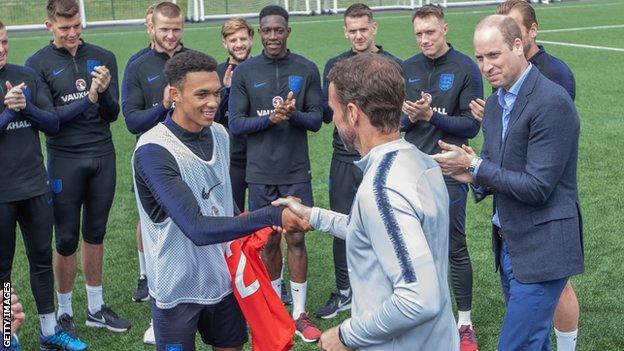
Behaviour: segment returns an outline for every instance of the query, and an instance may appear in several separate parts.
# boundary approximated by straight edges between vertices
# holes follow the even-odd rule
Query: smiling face
[[[279,15],[269,15],[261,18],[259,32],[264,49],[265,55],[271,58],[280,58],[286,55],[287,49],[287,40],[291,30],[285,18]]]
[[[501,87],[507,90],[516,82],[523,72],[527,65],[527,61],[524,57],[523,44],[520,38],[515,39],[512,46],[505,42],[502,34],[498,28],[492,26],[479,29],[474,33],[474,42],[475,54],[479,68],[484,76],[493,87],[497,88]]]
[[[205,127],[209,126],[213,123],[220,101],[220,84],[218,76],[216,72],[201,71],[187,73],[180,84],[171,88],[171,95],[176,104],[174,112],[174,118],[179,125],[185,129],[192,132],[199,132]]]
[[[353,51],[358,53],[369,52],[374,48],[374,41],[378,26],[376,22],[371,21],[368,16],[361,16],[359,17],[345,17],[345,23],[344,30],[345,36],[350,42]]]
[[[183,29],[183,16],[170,18],[155,12],[152,18],[155,49],[160,52],[164,52],[170,55],[174,53],[179,46],[182,39]]]
[[[448,24],[435,16],[431,15],[422,18],[418,17],[414,18],[413,27],[416,40],[423,54],[430,59],[435,59],[445,54],[449,48],[446,41],[446,37],[448,30]]]
[[[53,44],[58,48],[64,48],[74,55],[80,43],[81,28],[81,20],[80,15],[78,12],[75,16],[69,17],[55,16],[54,21],[47,20],[45,23],[46,27],[53,35]]]
[[[223,45],[227,50],[229,55],[230,61],[235,61],[231,63],[240,63],[244,61],[248,58],[252,48],[252,44],[253,40],[249,32],[246,28],[242,28],[231,34],[227,36],[223,39]]]

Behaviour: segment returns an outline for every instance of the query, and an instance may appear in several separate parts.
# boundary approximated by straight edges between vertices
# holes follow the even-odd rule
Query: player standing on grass
[[[137,289],[133,294],[132,299],[135,301],[144,301],[149,297],[147,291],[147,284],[145,278],[145,266],[143,250],[139,223],[137,223],[136,232],[136,239],[140,273],[137,285]],[[151,4],[146,10],[144,25],[149,38],[149,45],[132,55],[129,59],[125,67],[124,76],[124,81],[125,83],[125,78],[128,72],[127,68],[129,67],[131,63],[144,54],[152,50],[154,44],[153,35],[152,15],[156,4]],[[122,84],[122,104],[123,102],[123,82]],[[132,187],[130,191],[135,191]]]
[[[49,90],[54,106],[64,106],[87,95],[87,88],[93,80],[98,86],[98,103],[84,112],[62,121],[58,134],[47,135],[48,173],[52,189],[57,253],[54,263],[54,271],[58,290],[59,324],[67,331],[75,333],[72,303],[72,293],[77,270],[76,253],[82,224],[82,237],[81,260],[85,278],[88,303],[86,325],[92,327],[104,327],[113,331],[121,332],[130,329],[130,323],[116,314],[111,308],[104,303],[102,287],[103,242],[108,218],[115,191],[116,172],[115,155],[109,124],[117,119],[119,111],[117,77],[117,66],[114,55],[109,51],[97,46],[86,43],[81,39],[81,21],[78,4],[73,0],[48,0],[46,26],[53,36],[52,42],[35,53],[26,61],[26,65],[34,70]]]
[[[459,351],[459,338],[453,317],[447,280],[448,262],[448,196],[440,169],[433,160],[401,137],[399,130],[401,107],[404,100],[404,79],[400,66],[390,58],[365,52],[340,62],[330,71],[329,103],[334,112],[334,120],[345,146],[350,150],[357,150],[363,157],[357,163],[364,175],[355,197],[352,212],[347,215],[315,207],[310,208],[291,198],[277,200],[273,204],[287,206],[299,216],[308,220],[312,227],[347,240],[347,255],[350,281],[353,288],[353,304],[351,318],[324,332],[319,342],[319,349],[327,351],[368,350],[400,350]]]
[[[161,2],[154,6],[148,26],[151,38],[152,48],[128,64],[125,69],[122,87],[122,108],[128,130],[138,136],[147,131],[164,119],[172,104],[164,73],[164,66],[170,58],[186,50],[181,41],[184,28],[184,18],[181,10],[178,5],[170,2]],[[143,249],[139,223],[137,227],[137,242],[139,249],[140,276],[137,284],[137,288],[132,297],[134,301],[144,301],[149,300],[148,285],[145,267],[145,258]],[[145,331],[143,339],[146,344],[155,344],[153,325],[150,322],[150,327]]]
[[[531,5],[522,0],[508,0],[498,6],[496,12],[498,14],[507,15],[515,20],[521,30],[524,54],[528,61],[540,70],[542,74],[565,89],[574,101],[575,95],[575,79],[569,67],[561,60],[547,53],[543,47],[537,44],[536,39],[538,32],[538,24],[535,12]],[[561,294],[553,319],[558,351],[575,351],[578,332],[578,325],[580,312],[578,300],[569,280],[568,280]],[[479,100],[470,103],[476,118],[482,118],[485,101]]]
[[[96,84],[92,85],[89,91],[89,97],[85,97],[65,107],[54,109],[46,88],[31,69],[7,63],[9,48],[8,34],[4,24],[0,22],[0,151],[0,231],[0,279],[1,283],[10,282],[16,243],[16,224],[20,225],[30,269],[30,282],[40,320],[40,345],[42,349],[85,350],[87,345],[58,326],[54,312],[54,279],[52,265],[52,229],[54,221],[52,203],[40,146],[39,131],[53,134],[59,131],[59,119],[64,120],[89,108],[98,97]]]
[[[457,145],[468,144],[468,140],[476,136],[481,125],[471,115],[469,105],[472,100],[483,97],[483,89],[482,80],[477,65],[467,56],[454,49],[446,40],[449,25],[445,22],[442,8],[434,5],[426,5],[416,11],[412,19],[417,42],[422,52],[405,61],[403,65],[406,85],[406,100],[403,106],[402,128],[406,131],[405,138],[425,153],[432,154],[439,152],[438,140]],[[458,311],[458,327],[461,339],[461,351],[474,351],[478,348],[471,318],[473,273],[466,240],[465,225],[466,205],[468,186],[460,183],[449,177],[444,177],[449,195],[449,238],[449,257],[452,287]]]
[[[224,46],[228,52],[228,56],[227,60],[217,66],[217,72],[222,83],[221,101],[219,115],[219,121],[224,127],[228,128],[228,106],[232,75],[237,66],[249,58],[251,52],[253,41],[253,28],[242,18],[234,18],[225,22],[221,29],[221,33]],[[231,150],[230,176],[234,200],[239,210],[244,211],[245,207],[245,194],[247,187],[245,179],[246,155],[246,135],[237,135],[232,137]]]
[[[289,210],[267,206],[251,212],[246,216],[231,217],[236,214],[229,177],[229,137],[227,131],[219,124],[213,122],[218,109],[220,84],[214,59],[202,53],[190,50],[173,57],[167,62],[164,73],[176,107],[164,120],[139,138],[133,158],[134,179],[146,257],[146,263],[157,350],[195,350],[195,335],[198,330],[204,343],[212,345],[215,351],[240,350],[247,339],[246,323],[232,292],[232,281],[225,260],[225,242],[244,236],[261,228],[282,226],[289,231],[303,231],[308,229],[307,222],[301,221]]]
[[[277,198],[289,195],[297,196],[307,205],[312,205],[311,173],[307,139],[307,131],[318,131],[322,123],[322,108],[320,78],[318,70],[314,63],[287,50],[287,42],[291,29],[288,25],[288,13],[284,8],[271,4],[261,10],[259,31],[264,49],[262,54],[247,60],[237,68],[233,78],[229,103],[229,126],[234,135],[248,135],[246,179],[249,187],[250,210],[261,208]],[[316,341],[320,336],[320,330],[314,326],[305,310],[307,290],[307,271],[308,257],[303,233],[294,233],[286,237],[288,253],[287,261],[290,274],[293,303],[292,313],[298,333],[306,343]],[[281,235],[276,233],[268,240],[263,257],[276,292],[280,296],[282,255],[280,248]]]
[[[329,124],[333,118],[333,112],[328,104],[329,73],[334,65],[339,61],[361,53],[371,52],[390,57],[399,64],[403,62],[375,43],[378,25],[373,19],[373,11],[366,5],[359,2],[348,7],[344,14],[344,35],[350,41],[351,49],[328,60],[325,66],[323,74],[323,120]],[[353,163],[361,158],[357,151],[348,151],[345,147],[336,128],[334,128],[333,139],[333,151],[329,177],[330,181],[329,195],[330,203],[330,208],[334,211],[346,214],[350,212],[354,197],[362,178],[362,171]],[[325,305],[317,309],[315,313],[317,317],[326,319],[335,317],[339,311],[349,310],[351,303],[351,290],[349,282],[346,255],[345,240],[334,236],[333,241],[333,255],[336,290],[331,293],[329,298]]]

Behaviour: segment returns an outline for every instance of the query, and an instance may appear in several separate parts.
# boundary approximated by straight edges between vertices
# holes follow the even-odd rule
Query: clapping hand
[[[22,304],[20,303],[18,298],[11,288],[11,295],[10,299],[11,307],[11,333],[13,334],[18,330],[25,320],[25,315]]]
[[[5,84],[7,89],[7,93],[4,99],[4,103],[6,107],[17,112],[18,112],[26,107],[26,98],[22,90],[26,88],[25,83],[21,83],[13,87],[10,82],[6,81]]]
[[[111,81],[111,76],[110,72],[106,66],[95,66],[91,74],[92,78],[92,86],[94,81],[97,85],[97,92],[102,93],[108,88]]]
[[[469,105],[473,118],[479,122],[482,123],[483,117],[484,115],[485,101],[481,99],[477,98],[478,99],[472,100],[469,104]]]
[[[292,116],[296,109],[295,107],[296,101],[294,94],[291,90],[288,95],[286,100],[276,107],[275,111],[269,116],[270,121],[274,124],[278,124],[289,120]]]
[[[233,72],[233,66],[231,63],[227,68],[224,74],[223,81],[223,83],[222,81],[224,87],[229,88],[231,87],[232,76]]]
[[[418,100],[413,102],[405,100],[402,107],[402,112],[406,114],[412,123],[419,121],[428,121],[432,118],[433,114],[431,107],[432,97],[429,93],[421,92],[421,98]]]
[[[473,158],[478,157],[471,147],[464,145],[461,147],[443,142],[442,140],[438,140],[438,144],[442,150],[442,152],[431,156],[440,164],[443,175],[450,176],[461,183],[472,183],[473,179],[472,176],[468,170]]]

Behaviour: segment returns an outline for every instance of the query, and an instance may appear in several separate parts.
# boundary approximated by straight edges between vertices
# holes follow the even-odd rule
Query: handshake
[[[284,207],[281,218],[282,222],[282,227],[273,227],[279,232],[283,234],[294,233],[302,233],[314,230],[309,222],[311,213],[311,208],[302,204],[300,199],[289,195],[288,197],[275,200],[271,204],[276,207]]]

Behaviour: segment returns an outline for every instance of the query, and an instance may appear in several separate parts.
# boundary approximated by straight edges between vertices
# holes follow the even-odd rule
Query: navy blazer
[[[580,122],[574,105],[568,93],[560,86],[543,76],[536,67],[532,67],[520,89],[510,116],[506,137],[502,141],[502,109],[499,104],[497,94],[491,94],[486,103],[483,124],[484,143],[481,155],[483,160],[476,176],[476,183],[491,189],[494,195],[494,207],[498,214],[503,232],[503,238],[507,242],[513,265],[513,271],[517,280],[523,283],[534,283],[567,277],[584,272],[584,262],[581,215],[577,187],[577,165]],[[500,265],[500,238],[493,227],[492,241],[497,270]]]

